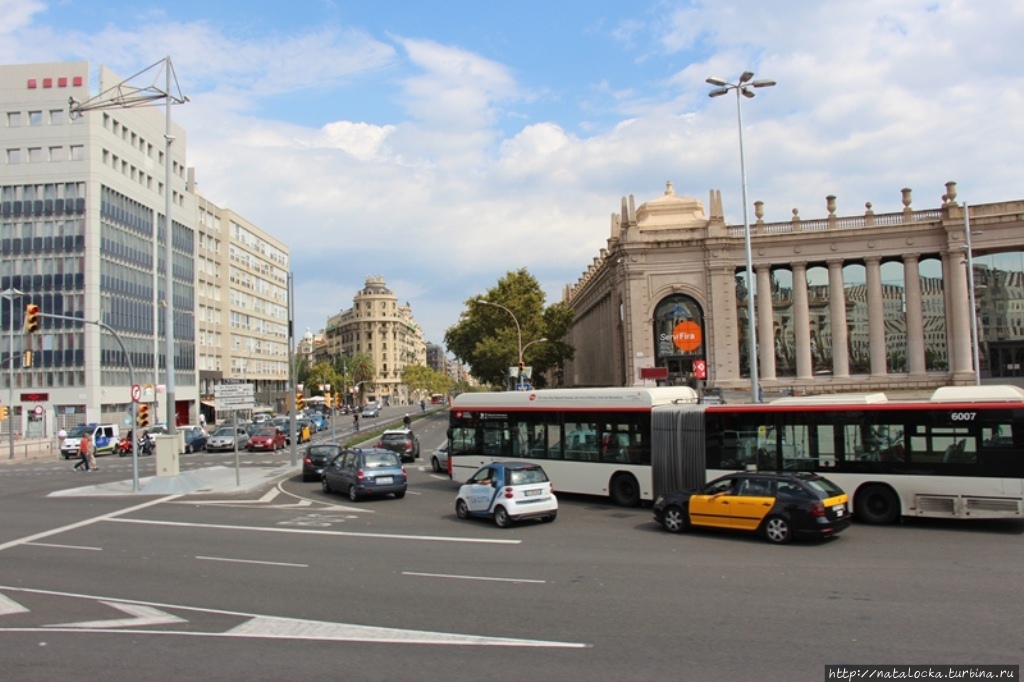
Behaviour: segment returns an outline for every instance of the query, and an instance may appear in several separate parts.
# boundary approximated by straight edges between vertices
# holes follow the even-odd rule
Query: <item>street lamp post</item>
[[[518,363],[517,390],[522,390],[522,378],[524,366],[524,351],[532,344],[543,342],[548,340],[545,338],[540,338],[523,345],[522,336],[522,328],[515,314],[507,307],[503,305],[478,298],[477,302],[483,304],[501,308],[511,316],[515,324],[517,331]]]
[[[976,288],[973,263],[972,234],[969,218],[969,205],[964,201],[965,242],[967,259],[969,304],[971,319],[972,346],[973,362],[976,386],[981,384],[980,374],[981,370],[980,363],[980,344],[978,324],[978,311],[976,307]]]
[[[9,382],[9,406],[8,411],[9,441],[10,450],[9,453],[9,459],[14,459],[14,422],[15,418],[14,411],[14,359],[15,355],[14,348],[14,337],[13,333],[14,321],[14,317],[13,313],[15,296],[24,296],[25,292],[19,290],[12,287],[0,292],[3,297],[8,298],[9,306],[9,327],[8,331],[9,349],[8,376]]]
[[[751,232],[748,215],[747,198],[747,184],[745,166],[741,104],[740,95],[751,99],[756,95],[751,88],[770,87],[776,85],[776,81],[765,79],[753,80],[754,72],[744,71],[736,83],[730,83],[721,78],[709,77],[706,82],[717,87],[708,93],[711,98],[720,96],[734,90],[736,94],[742,192],[747,284],[749,340],[749,355],[751,382],[751,394],[752,402],[760,402],[757,349],[755,307],[753,295],[753,278]]]

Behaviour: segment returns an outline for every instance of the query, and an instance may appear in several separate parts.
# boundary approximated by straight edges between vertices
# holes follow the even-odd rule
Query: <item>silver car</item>
[[[232,426],[221,426],[210,438],[207,442],[206,449],[209,452],[225,451],[242,450],[246,449],[248,444],[249,436],[247,432],[244,428]]]

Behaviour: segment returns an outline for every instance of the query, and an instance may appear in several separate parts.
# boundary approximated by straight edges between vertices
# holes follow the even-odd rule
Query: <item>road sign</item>
[[[254,394],[254,384],[248,383],[247,384],[221,385],[216,386],[214,393],[216,399],[224,398],[243,397],[253,398]]]
[[[702,359],[698,359],[693,361],[693,369],[694,375],[696,379],[706,379],[706,361]]]
[[[255,406],[255,401],[251,396],[223,397],[215,396],[215,408],[218,410],[234,410],[253,409]]]
[[[37,415],[42,415],[44,411],[44,409],[42,405],[36,405],[34,409],[34,413]]]
[[[131,388],[131,398],[133,402],[139,402],[141,398],[142,394],[142,390],[141,386],[137,384],[133,384]]]

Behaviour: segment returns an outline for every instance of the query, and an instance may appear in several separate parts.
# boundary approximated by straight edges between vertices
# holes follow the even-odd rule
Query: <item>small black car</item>
[[[696,490],[669,493],[658,497],[654,505],[654,519],[669,532],[680,533],[694,526],[734,529],[757,532],[773,543],[787,543],[795,537],[825,538],[833,536],[851,525],[847,494],[827,478],[810,473],[741,472],[723,476]]]
[[[307,446],[303,459],[303,481],[320,480],[324,469],[329,465],[331,461],[341,453],[343,449],[340,445],[334,444],[326,443]]]

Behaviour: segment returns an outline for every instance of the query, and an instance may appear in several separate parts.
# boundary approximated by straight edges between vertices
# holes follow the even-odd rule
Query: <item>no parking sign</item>
[[[700,379],[706,379],[706,361],[702,359],[698,359],[693,362],[693,370],[695,378]]]

